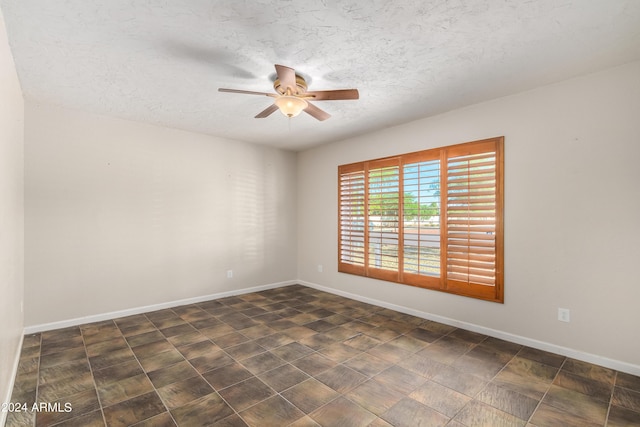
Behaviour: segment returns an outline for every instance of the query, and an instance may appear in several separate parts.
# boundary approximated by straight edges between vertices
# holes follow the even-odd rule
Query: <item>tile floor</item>
[[[32,408],[33,402],[44,402],[51,411],[9,412],[6,426],[253,426],[557,426],[640,426],[640,378],[608,369],[297,285],[25,336],[12,402]]]

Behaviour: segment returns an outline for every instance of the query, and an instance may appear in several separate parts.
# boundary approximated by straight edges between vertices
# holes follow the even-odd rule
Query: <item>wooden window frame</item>
[[[504,303],[504,136],[338,166],[338,272],[368,277],[500,303]],[[405,166],[426,162],[439,162],[439,185],[439,273],[423,273],[404,257],[406,234],[408,242],[417,233],[417,251],[421,254],[420,231],[405,233],[405,194]],[[398,173],[396,203],[393,198],[393,188],[385,195],[375,177],[384,167],[392,176],[397,166]],[[383,206],[396,206],[396,210],[389,210],[386,217],[372,215],[371,204]],[[378,198],[390,197],[390,203],[385,205]],[[382,242],[386,242],[387,254],[381,254]],[[387,265],[381,267],[380,258],[384,258]],[[384,233],[382,226],[383,221],[386,226]],[[411,240],[414,250],[416,242]],[[379,196],[374,199],[371,194]]]

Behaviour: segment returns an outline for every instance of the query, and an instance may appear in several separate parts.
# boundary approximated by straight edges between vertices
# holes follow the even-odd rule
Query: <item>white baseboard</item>
[[[19,340],[14,359],[14,362],[8,386],[5,396],[6,396],[6,400],[0,401],[0,403],[6,402],[7,403],[11,402],[12,394],[15,383],[15,380],[17,376],[21,353],[23,343],[24,339],[24,335],[21,335]],[[0,410],[0,426],[5,426],[7,416],[8,412]]]
[[[363,302],[433,321],[468,330],[523,345],[591,363],[633,375],[640,376],[640,366],[621,361],[600,356],[561,346],[537,340],[482,326],[412,309],[383,301],[370,298],[305,281],[299,280],[299,284],[330,293]]]
[[[24,328],[24,335],[75,326],[118,318],[138,314],[169,308],[212,300],[266,290],[295,284],[299,282],[295,280],[291,280],[247,288],[223,292],[202,296],[139,307],[77,318],[43,324],[33,325]]]

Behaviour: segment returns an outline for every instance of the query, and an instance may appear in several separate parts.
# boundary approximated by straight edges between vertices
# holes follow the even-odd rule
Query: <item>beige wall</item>
[[[22,312],[24,256],[23,243],[23,155],[24,103],[12,56],[7,39],[2,13],[0,10],[0,326],[0,403],[8,401],[23,329],[23,316]],[[0,411],[0,425],[4,424],[6,413]]]
[[[637,269],[640,255],[640,61],[628,65],[451,112],[390,129],[303,152],[298,159],[299,279],[337,290],[496,331],[503,336],[523,337],[528,342],[562,347],[631,365],[630,369],[640,375],[640,342],[638,338],[640,286]],[[337,273],[337,165],[501,135],[505,136],[505,299],[504,305]],[[557,320],[558,307],[571,309],[571,323],[562,323]],[[317,264],[324,265],[324,272],[318,272]]]
[[[296,230],[296,153],[43,105],[27,100],[25,110],[25,299],[25,324],[29,326],[64,321],[286,281],[295,278]],[[227,270],[233,270],[233,278],[227,279]]]

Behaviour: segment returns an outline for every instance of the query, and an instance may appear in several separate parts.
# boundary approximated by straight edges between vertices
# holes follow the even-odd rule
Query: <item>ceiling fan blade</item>
[[[328,113],[324,111],[312,104],[308,102],[308,106],[304,109],[304,111],[313,117],[320,121],[323,121],[331,117]]]
[[[221,88],[220,88],[218,90],[219,92],[236,93],[244,94],[259,95],[273,97],[277,96],[274,94],[264,92],[260,92],[243,90]]]
[[[282,87],[286,90],[286,88],[290,88],[292,93],[296,94],[297,90],[295,70],[292,68],[276,64],[275,66],[278,78]]]
[[[314,91],[308,91],[305,93],[305,97],[309,96],[313,98],[310,98],[317,101],[320,100],[340,100],[359,99],[359,93],[357,89],[344,89],[340,90]]]
[[[254,117],[257,118],[265,118],[272,114],[274,112],[278,110],[278,106],[276,104],[272,104],[264,110]]]

